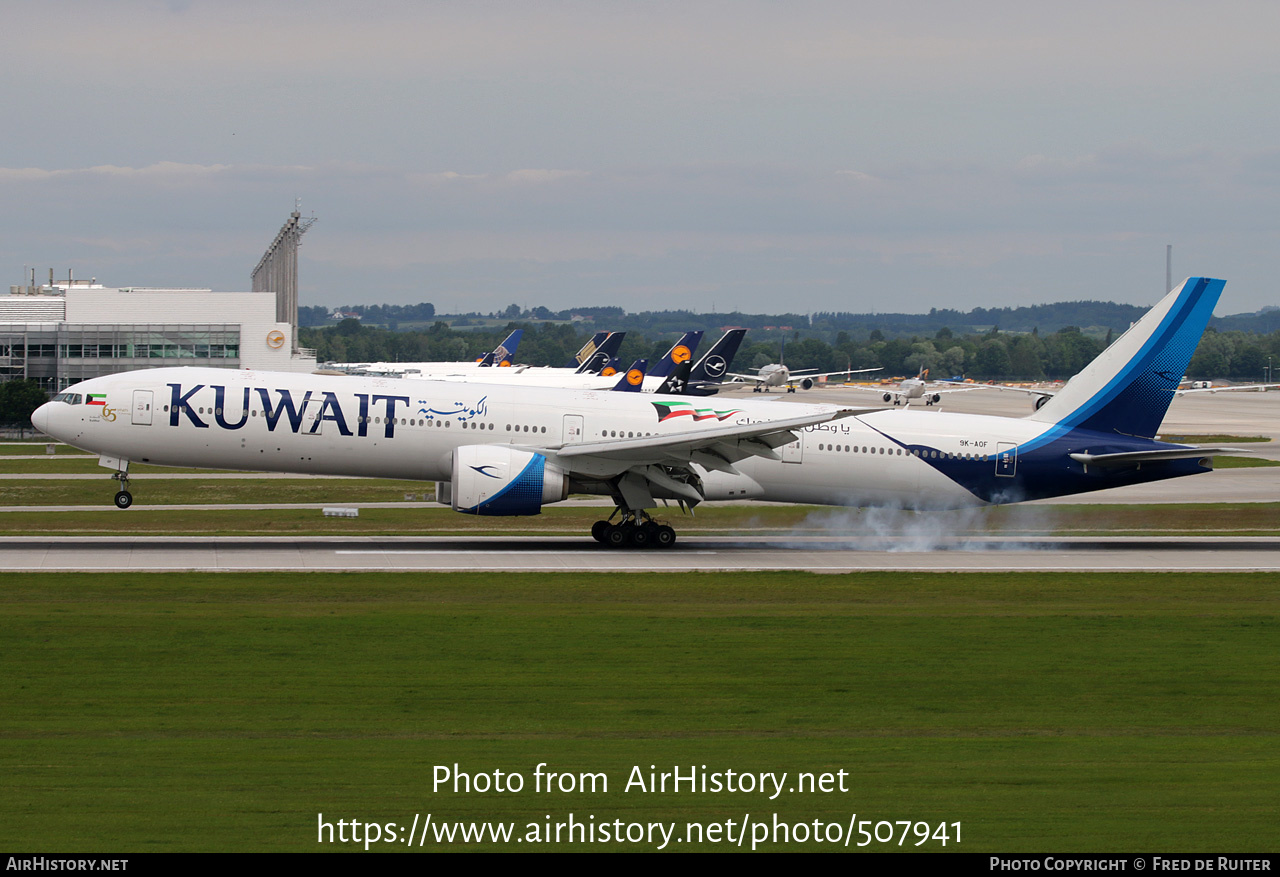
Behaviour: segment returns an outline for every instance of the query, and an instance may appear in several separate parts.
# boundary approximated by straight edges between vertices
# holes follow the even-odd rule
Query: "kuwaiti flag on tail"
[[[86,401],[86,405],[105,405],[106,398],[106,394],[88,394]]]
[[[695,408],[692,404],[684,402],[659,402],[652,402],[658,414],[658,422],[663,422],[670,419],[680,417],[688,417],[695,421],[714,419],[718,421],[722,421],[741,412],[741,409],[721,410],[716,410],[709,408]]]

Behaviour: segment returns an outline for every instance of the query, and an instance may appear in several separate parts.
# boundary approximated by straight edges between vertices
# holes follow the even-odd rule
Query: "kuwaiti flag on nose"
[[[104,394],[89,394],[87,397],[86,404],[91,405],[105,405],[106,395]]]

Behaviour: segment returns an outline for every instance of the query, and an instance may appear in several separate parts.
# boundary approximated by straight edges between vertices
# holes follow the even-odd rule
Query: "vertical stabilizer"
[[[646,359],[640,359],[635,361],[618,382],[612,389],[616,392],[642,392],[643,383],[648,363]]]
[[[594,334],[578,352],[578,353],[565,364],[562,368],[569,368],[578,369],[588,361],[595,352],[600,344],[608,337],[609,333],[605,331],[601,331]]]
[[[686,332],[656,365],[648,372],[651,376],[664,378],[670,375],[680,363],[691,360],[704,333],[701,329],[696,331]]]
[[[1065,429],[1082,429],[1150,438],[1156,434],[1201,337],[1226,282],[1207,278],[1190,278],[1163,299],[1038,410],[1026,419],[1056,424]]]
[[[575,374],[601,374],[610,364],[614,359],[625,337],[625,332],[606,333],[606,336],[576,370]]]

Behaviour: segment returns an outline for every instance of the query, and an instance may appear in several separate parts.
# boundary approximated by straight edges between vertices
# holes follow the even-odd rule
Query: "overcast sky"
[[[927,310],[1093,298],[1148,305],[1164,291],[1166,244],[1174,244],[1174,279],[1198,273],[1227,279],[1220,315],[1280,304],[1276,270],[1280,234],[1280,2],[1114,2],[697,2],[237,2],[73,2],[0,2],[8,50],[0,72],[0,258],[6,285],[21,283],[24,265],[118,285],[176,285],[248,290],[249,273],[295,204],[319,218],[300,251],[301,304],[432,301],[440,311],[603,304],[635,310],[682,308],[773,312]]]

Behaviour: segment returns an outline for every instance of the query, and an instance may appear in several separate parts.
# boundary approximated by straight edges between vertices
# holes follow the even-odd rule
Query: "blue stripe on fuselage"
[[[900,441],[882,430],[867,425],[887,440],[909,451],[932,468],[983,501],[998,504],[1075,494],[1212,471],[1200,465],[1199,458],[1149,462],[1121,468],[1087,467],[1069,457],[1071,453],[1106,454],[1184,448],[1189,446],[1081,429],[1058,431],[1056,426],[1026,443],[1016,445],[1014,475],[997,475],[997,453],[979,454],[967,459],[926,444]]]
[[[997,454],[984,454],[974,459],[948,458],[938,449],[919,444],[903,444],[904,448],[919,452],[920,457],[934,469],[986,502],[1004,503],[1075,494],[1211,471],[1200,465],[1198,458],[1149,462],[1121,468],[1088,467],[1070,458],[1070,453],[1110,454],[1187,447],[1182,445],[1107,434],[1089,430],[1070,430],[1041,444],[1031,443],[1017,447],[1013,476],[997,475]]]

